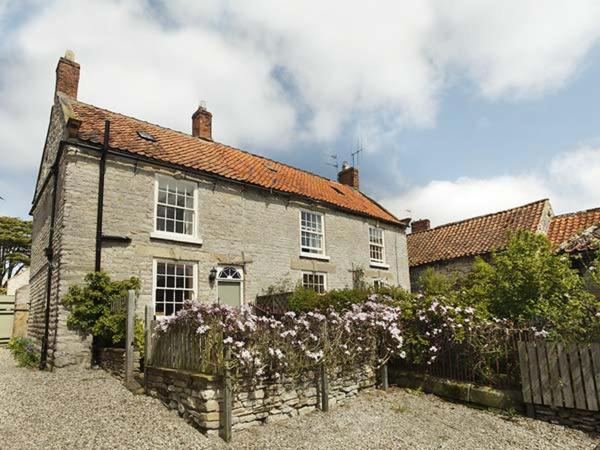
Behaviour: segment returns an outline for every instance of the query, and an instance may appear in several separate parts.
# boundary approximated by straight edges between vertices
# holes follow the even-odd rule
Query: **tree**
[[[556,254],[546,236],[522,230],[512,235],[505,249],[493,254],[489,263],[480,258],[476,260],[473,271],[465,283],[464,294],[470,302],[485,305],[490,313],[497,317],[510,319],[521,326],[533,326],[551,331],[565,338],[574,338],[583,335],[596,325],[589,322],[595,321],[596,313],[600,311],[598,301],[585,288],[585,284],[577,271],[572,268],[568,256]]]
[[[16,275],[25,267],[30,264],[31,246],[32,222],[27,220],[23,220],[18,218],[2,216],[0,219],[0,286],[5,288],[9,279]]]

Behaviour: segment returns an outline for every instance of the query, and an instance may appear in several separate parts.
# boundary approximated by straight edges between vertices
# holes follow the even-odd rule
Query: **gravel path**
[[[0,449],[79,448],[321,448],[334,449],[363,448],[476,449],[593,449],[598,442],[585,433],[524,418],[510,418],[443,401],[433,396],[416,394],[397,389],[385,393],[378,391],[365,392],[356,399],[325,414],[319,412],[287,421],[236,433],[230,447],[215,437],[205,437],[165,408],[155,399],[130,394],[117,380],[100,370],[65,369],[50,373],[16,368],[8,352],[0,348]]]

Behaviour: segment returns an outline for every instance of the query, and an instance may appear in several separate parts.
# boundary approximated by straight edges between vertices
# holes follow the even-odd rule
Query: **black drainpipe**
[[[41,345],[41,354],[40,358],[39,369],[42,370],[46,368],[47,364],[49,329],[51,300],[52,286],[52,279],[54,259],[53,248],[53,239],[56,211],[56,203],[58,183],[59,162],[61,158],[63,147],[63,142],[59,147],[55,161],[51,169],[53,177],[53,186],[50,221],[48,236],[48,245],[45,251],[47,259],[47,265],[46,302],[44,320],[44,333]]]
[[[106,159],[109,146],[110,120],[105,120],[104,138],[99,170],[98,194],[97,217],[96,244],[95,255],[95,271],[99,272],[101,269],[102,233],[103,233],[103,210],[104,188],[105,177]]]
[[[109,148],[110,122],[109,120],[105,120],[104,136],[103,145],[99,167],[98,193],[97,212],[96,242],[95,255],[95,272],[101,271],[102,246],[103,224],[104,185],[105,181],[106,160]],[[92,341],[91,363],[94,367],[97,363],[96,352],[97,354],[98,341],[94,335]]]

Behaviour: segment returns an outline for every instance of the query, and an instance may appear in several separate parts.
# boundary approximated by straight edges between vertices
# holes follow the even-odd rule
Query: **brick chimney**
[[[411,223],[411,227],[412,233],[416,233],[426,231],[430,229],[430,220],[428,219],[419,219],[421,220],[414,221]]]
[[[67,50],[64,57],[60,57],[56,70],[56,75],[55,94],[62,93],[74,99],[77,99],[79,79],[80,77],[80,65],[75,62],[74,52]]]
[[[201,102],[197,110],[192,116],[192,134],[194,137],[198,137],[210,140],[212,140],[212,114],[207,110],[204,102]]]
[[[359,176],[358,169],[348,165],[345,161],[342,166],[342,170],[338,174],[338,182],[352,187],[359,190]]]

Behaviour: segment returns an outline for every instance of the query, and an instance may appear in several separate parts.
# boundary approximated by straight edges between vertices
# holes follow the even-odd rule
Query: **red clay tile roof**
[[[75,118],[81,121],[78,139],[100,145],[103,141],[104,120],[111,120],[109,147],[150,158],[217,175],[234,180],[281,192],[294,194],[311,199],[327,203],[351,212],[369,216],[376,219],[395,224],[405,224],[367,196],[348,186],[287,165],[215,142],[206,140],[109,111],[68,98],[62,97],[74,113]],[[156,142],[145,140],[138,135],[138,131],[144,131],[155,138]]]
[[[473,256],[488,253],[505,245],[510,231],[522,229],[537,231],[548,200],[544,199],[522,206],[504,211],[468,219],[439,226],[426,231],[408,234],[407,238],[410,267],[467,256]]]
[[[596,208],[583,211],[555,216],[551,221],[548,233],[548,237],[554,246],[559,246],[566,241],[572,238],[586,229],[596,224],[600,223],[600,208]]]

